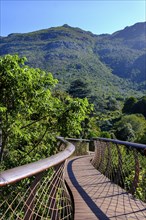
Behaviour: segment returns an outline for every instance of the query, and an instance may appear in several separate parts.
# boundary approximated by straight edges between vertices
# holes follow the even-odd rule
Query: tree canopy
[[[140,142],[141,139],[144,135],[146,127],[146,122],[145,118],[141,115],[132,114],[130,115],[126,115],[121,118],[115,125],[115,130],[116,128],[115,134],[117,138],[121,140],[135,142],[135,141]]]
[[[136,113],[143,114],[146,118],[146,96],[144,96],[142,97],[138,99],[137,99],[134,97],[132,97],[128,98],[124,104],[123,111],[123,113],[129,113],[127,114]]]
[[[47,73],[39,69],[35,69],[25,65],[26,58],[21,58],[16,55],[7,55],[0,58],[0,91],[1,89],[0,98],[0,129],[2,132],[2,145],[0,154],[0,158],[5,165],[7,162],[7,167],[12,167],[28,162],[42,158],[53,154],[57,149],[53,147],[53,144],[57,135],[70,136],[74,137],[78,136],[79,137],[82,130],[82,122],[89,117],[89,115],[93,108],[93,106],[89,104],[87,99],[71,98],[68,94],[59,92],[59,96],[54,88],[57,82],[53,77],[51,73]]]
[[[77,79],[73,81],[72,82],[68,90],[67,91],[70,95],[74,97],[83,98],[88,97],[91,91],[90,90],[88,87],[88,83],[80,79]]]

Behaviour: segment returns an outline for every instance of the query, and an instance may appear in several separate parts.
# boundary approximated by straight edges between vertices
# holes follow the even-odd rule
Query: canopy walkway
[[[146,145],[101,138],[90,140],[69,139],[67,141],[60,137],[57,147],[61,149],[61,152],[51,157],[32,163],[4,171],[0,175],[1,196],[0,197],[0,219],[5,220],[9,219],[12,220],[18,219],[31,220],[47,219],[57,220],[64,219],[87,220],[98,219],[104,220],[111,219],[118,219],[129,220],[137,219],[141,220],[146,219]]]

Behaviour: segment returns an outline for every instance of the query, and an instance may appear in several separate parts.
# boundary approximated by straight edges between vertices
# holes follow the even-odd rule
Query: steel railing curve
[[[64,150],[55,155],[45,159],[18,167],[7,170],[0,173],[0,184],[1,188],[0,207],[0,219],[4,220],[7,219],[22,219],[26,220],[43,219],[52,219],[56,220],[61,219],[72,219],[73,213],[73,208],[72,201],[65,184],[64,177],[64,173],[65,163],[66,159],[72,155],[75,150],[75,146],[63,138],[57,137],[58,141],[60,141],[60,145],[63,145]]]
[[[114,139],[102,138],[93,138],[91,143],[94,143],[95,151],[94,158],[93,156],[92,162],[93,166],[112,181],[118,185],[129,193],[133,195],[133,197],[137,198],[144,202],[146,202],[146,145],[118,140]]]

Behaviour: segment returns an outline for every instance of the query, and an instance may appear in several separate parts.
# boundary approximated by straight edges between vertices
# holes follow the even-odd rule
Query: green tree
[[[111,111],[115,111],[120,109],[120,107],[119,103],[115,98],[111,97],[109,97],[108,100],[107,105],[107,109]]]
[[[127,115],[122,117],[120,121],[117,122],[114,126],[116,131],[115,132],[116,137],[119,139],[126,141],[136,141],[138,142],[144,134],[146,126],[146,122],[144,117],[141,115],[131,114],[133,115]]]
[[[129,123],[125,123],[127,124],[123,124],[117,128],[116,133],[116,137],[121,140],[128,141],[134,141],[135,137],[135,133],[133,129],[132,130],[132,125]]]
[[[20,58],[16,55],[12,56],[7,54],[5,57],[0,57],[0,91],[1,89],[0,98],[0,129],[2,132],[2,146],[0,154],[0,159],[4,162],[4,166],[11,167],[30,162],[53,154],[57,150],[53,147],[56,140],[56,135],[71,136],[79,136],[82,129],[82,122],[88,118],[91,110],[94,108],[89,104],[87,99],[71,98],[69,95],[58,92],[60,95],[54,93],[54,87],[57,82],[58,81],[53,78],[51,73],[46,73],[39,69],[31,68],[25,64],[26,58]],[[5,160],[3,160],[3,156],[5,156]]]
[[[89,129],[88,131],[85,129],[88,128],[84,126],[86,123],[87,120],[88,122],[93,120],[90,116],[90,115],[94,108],[93,109],[93,105],[89,104],[87,98],[82,99],[78,98],[71,98],[69,94],[59,91],[57,92],[56,92],[53,94],[61,100],[60,108],[59,110],[60,114],[58,118],[57,127],[58,130],[61,135],[65,137],[67,136],[74,137],[79,137],[82,135],[81,134],[85,133],[85,130],[87,131],[86,133],[89,133]]]
[[[77,79],[73,81],[72,82],[70,85],[69,89],[66,91],[73,97],[84,98],[89,96],[90,92],[90,89],[88,88],[88,84],[84,81],[80,79]]]
[[[129,100],[128,98],[124,104],[123,111],[122,109],[123,113],[127,113],[129,114],[134,113],[138,113],[143,114],[146,118],[146,96],[144,96],[139,99],[137,99],[133,97],[130,97]]]
[[[138,139],[139,143],[146,144],[146,127],[143,134],[141,137],[140,139],[139,137],[139,141]]]
[[[16,55],[13,56],[9,55],[0,58],[0,91],[1,89],[0,98],[0,113],[1,119],[2,141],[2,146],[0,155],[0,159],[2,160],[4,151],[4,149],[8,151],[8,155],[12,153],[11,149],[13,149],[13,158],[17,158],[17,154],[21,151],[29,151],[40,143],[43,136],[48,132],[50,124],[53,124],[53,119],[54,109],[58,103],[58,100],[51,95],[51,89],[57,82],[50,73],[47,74],[43,71],[39,69],[34,69],[29,67],[24,64],[27,58],[20,58]]]
[[[135,104],[138,100],[134,97],[131,97],[127,99],[124,104],[123,109],[122,108],[123,113],[129,113],[127,114],[133,113],[134,109],[133,109]]]
[[[146,118],[146,96],[143,96],[134,106],[133,112],[135,113],[139,113],[144,115]]]

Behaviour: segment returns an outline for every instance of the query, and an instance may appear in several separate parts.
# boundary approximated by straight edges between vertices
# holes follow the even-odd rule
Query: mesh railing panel
[[[128,146],[110,142],[105,142],[97,140],[95,142],[94,140],[95,148],[95,153],[94,157],[92,161],[93,166],[97,168],[100,172],[110,179],[112,182],[117,184],[122,188],[128,193],[134,197],[132,198],[136,198],[146,203],[146,157],[143,150],[139,148],[138,149]]]
[[[74,153],[75,147],[70,143],[60,137],[57,138],[58,142],[57,147],[60,152],[48,158],[44,159],[28,164],[5,171],[0,174],[0,220],[50,220],[68,220],[73,219],[73,205],[71,196],[68,191],[65,183],[64,174],[66,159]]]
[[[72,219],[73,210],[72,209],[72,203],[71,199],[64,182],[64,163],[62,163],[57,166],[43,173],[38,174],[37,176],[29,178],[23,180],[18,183],[1,188],[1,192],[0,219],[5,220],[35,220],[45,220],[51,219],[55,220],[66,219]]]

